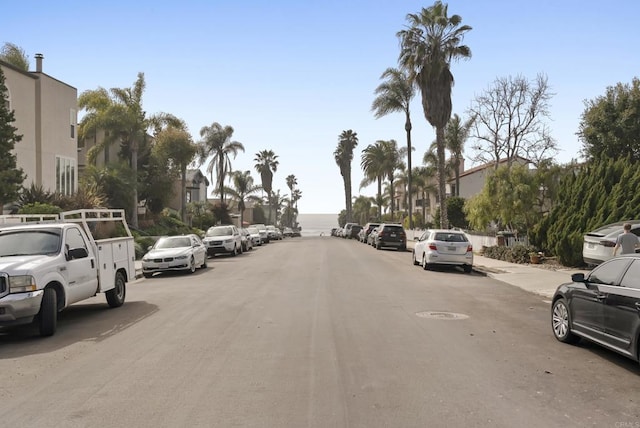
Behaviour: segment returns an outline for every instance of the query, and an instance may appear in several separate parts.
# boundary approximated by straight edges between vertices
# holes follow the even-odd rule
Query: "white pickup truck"
[[[0,216],[0,326],[27,324],[35,321],[41,336],[52,336],[56,330],[58,313],[72,304],[94,296],[98,293],[105,293],[109,307],[119,307],[124,303],[126,291],[125,285],[127,281],[135,279],[135,255],[134,240],[125,219],[124,210],[70,210],[57,215],[18,215]]]

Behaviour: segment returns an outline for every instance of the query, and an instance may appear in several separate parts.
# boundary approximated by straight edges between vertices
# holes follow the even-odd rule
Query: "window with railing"
[[[65,195],[71,195],[75,192],[77,176],[76,175],[77,167],[75,159],[60,156],[56,156],[56,192]]]

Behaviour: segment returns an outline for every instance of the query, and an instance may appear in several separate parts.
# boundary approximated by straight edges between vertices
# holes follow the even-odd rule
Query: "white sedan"
[[[187,271],[192,274],[198,267],[207,268],[207,250],[201,239],[196,234],[190,234],[186,235],[161,237],[149,250],[142,259],[142,268],[144,278],[150,278],[155,272],[174,271]]]
[[[473,259],[473,250],[472,245],[466,236],[462,231],[455,230],[431,229],[423,232],[421,236],[416,239],[412,257],[414,265],[420,265],[426,270],[437,265],[461,266],[467,274],[472,271]]]

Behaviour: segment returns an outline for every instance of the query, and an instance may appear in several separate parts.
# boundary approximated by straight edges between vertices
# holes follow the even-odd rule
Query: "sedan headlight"
[[[178,260],[186,259],[190,256],[186,255],[179,255],[181,256],[176,256],[175,259]]]
[[[28,275],[22,275],[20,276],[13,276],[9,277],[9,283],[10,293],[20,293],[25,292],[36,291],[37,289],[34,276]]]

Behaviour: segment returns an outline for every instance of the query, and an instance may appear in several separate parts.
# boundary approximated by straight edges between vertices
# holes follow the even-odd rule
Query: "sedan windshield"
[[[23,255],[38,255],[55,254],[60,251],[61,241],[61,235],[59,230],[49,229],[43,229],[41,230],[24,230],[6,231],[0,233],[0,257]]]
[[[207,237],[218,236],[226,236],[233,235],[233,229],[230,227],[215,227],[217,228],[212,228],[207,231],[206,235]]]
[[[187,237],[169,237],[165,238],[161,238],[156,244],[154,248],[159,249],[173,248],[190,247],[191,245],[191,240]]]

